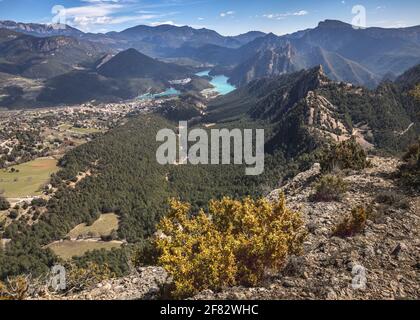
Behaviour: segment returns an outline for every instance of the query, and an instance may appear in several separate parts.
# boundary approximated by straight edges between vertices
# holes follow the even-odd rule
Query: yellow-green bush
[[[352,209],[352,210],[350,215],[344,217],[342,221],[335,227],[333,234],[334,236],[343,237],[349,237],[354,235],[363,231],[365,227],[367,219],[371,209],[369,208],[367,209],[363,207],[356,207]]]
[[[416,100],[420,101],[420,84],[417,84],[410,92],[410,93]]]
[[[326,172],[330,172],[335,170],[352,169],[358,170],[366,168],[368,165],[367,157],[366,153],[360,145],[359,145],[353,136],[351,139],[332,145],[329,150],[324,150],[321,161],[321,167],[322,171]]]
[[[279,201],[273,204],[264,199],[256,201],[249,198],[240,201],[224,198],[220,201],[210,201],[208,213],[203,210],[193,216],[190,211],[191,207],[188,203],[183,203],[176,200],[170,200],[170,213],[159,222],[156,240],[157,246],[161,253],[158,261],[168,272],[173,278],[175,288],[173,292],[174,298],[186,297],[205,289],[218,290],[226,286],[241,285],[256,285],[262,280],[267,270],[278,271],[282,268],[288,255],[301,253],[303,240],[306,234],[303,221],[299,213],[288,209],[285,204],[285,196],[280,196]]]
[[[310,196],[310,200],[316,202],[321,202],[340,201],[343,195],[347,190],[347,184],[342,177],[338,176],[330,175],[329,174],[321,177],[321,179],[316,183],[315,188],[315,192]]]

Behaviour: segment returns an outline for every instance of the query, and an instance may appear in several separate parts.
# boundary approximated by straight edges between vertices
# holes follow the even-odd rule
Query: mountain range
[[[419,65],[410,69],[393,82],[384,82],[373,91],[356,85],[333,81],[326,74],[323,66],[275,77],[254,80],[235,91],[210,103],[205,121],[210,122],[234,121],[243,118],[271,123],[273,127],[273,134],[265,147],[270,153],[280,149],[288,156],[293,158],[302,153],[308,152],[324,140],[343,141],[353,136],[367,149],[377,148],[392,153],[400,150],[416,138],[420,130],[418,119],[419,101],[413,96],[413,90],[419,83],[420,70]]]
[[[232,48],[237,48],[257,38],[265,35],[265,33],[257,31],[252,31],[236,36],[223,36],[216,32],[205,28],[197,29],[187,26],[180,27],[171,25],[161,25],[153,27],[152,26],[140,25],[126,29],[120,32],[109,32],[105,34],[86,33],[67,25],[48,25],[29,23],[19,23],[11,21],[0,21],[0,28],[6,29],[34,36],[41,37],[55,36],[59,35],[64,36],[69,36],[104,45],[115,50],[122,50],[130,48],[134,48],[146,54],[154,56],[160,56],[168,50],[174,48],[178,48],[184,46],[198,47],[209,44]]]
[[[277,75],[312,67],[321,64],[327,75],[333,79],[373,87],[379,84],[386,75],[399,75],[409,68],[420,62],[420,27],[393,29],[374,28],[356,29],[351,25],[339,21],[327,20],[322,22],[315,28],[297,32],[293,34],[278,36],[271,34],[256,39],[241,47],[236,49],[212,46],[207,46],[197,49],[187,48],[185,54],[200,60],[225,65],[226,70],[232,77],[231,82],[237,85],[241,85],[254,79],[266,76]],[[183,55],[184,53],[179,50],[173,55]]]
[[[6,29],[0,29],[0,72],[18,75],[29,78],[48,78],[77,69],[83,68],[86,63],[93,63],[104,49],[96,44],[86,41],[82,41],[76,38],[65,36],[37,37],[20,33]]]
[[[53,87],[56,97],[65,97],[68,86],[56,85],[65,81],[94,80],[94,87],[102,87],[105,81],[115,89],[115,82],[123,78],[132,80],[128,94],[117,94],[118,99],[132,97],[134,92],[141,93],[149,89],[160,90],[168,87],[168,83],[163,80],[186,77],[205,68],[211,68],[211,75],[222,74],[228,76],[230,83],[240,88],[257,79],[291,73],[321,65],[325,74],[332,80],[360,85],[374,89],[384,80],[395,79],[408,69],[420,63],[420,26],[395,29],[372,28],[360,29],[339,21],[327,20],[319,23],[317,27],[282,36],[254,31],[232,37],[225,37],[212,30],[164,25],[154,27],[140,25],[122,31],[103,34],[85,33],[69,26],[16,23],[12,21],[0,21],[0,73],[36,80],[38,90],[40,80],[45,87],[38,100],[44,103],[68,103],[69,99],[54,98],[51,102],[45,98],[50,96]],[[30,102],[10,96],[10,92],[29,92],[33,95],[34,89],[17,85],[7,76],[1,76],[0,89],[4,97],[0,104],[11,101],[18,105],[24,106]],[[96,97],[98,93],[94,90],[85,97]],[[99,90],[102,96],[115,98],[115,94],[109,95]],[[79,103],[85,99],[76,99]],[[72,86],[77,89],[77,82]]]

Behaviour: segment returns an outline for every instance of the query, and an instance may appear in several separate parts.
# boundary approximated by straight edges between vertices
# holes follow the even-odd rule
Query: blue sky
[[[266,32],[272,32],[280,35],[316,26],[319,21],[327,19],[336,19],[350,23],[353,19],[352,8],[356,5],[363,5],[366,9],[366,26],[394,27],[402,27],[416,25],[420,25],[420,0],[368,0],[364,1],[338,0],[296,0],[292,1],[278,0],[145,0],[0,0],[0,19],[28,22],[50,23],[59,18],[55,13],[65,7],[65,18],[67,23],[84,31],[96,32],[119,31],[138,24],[155,25],[162,24],[187,25],[198,28],[204,27],[215,30],[224,35],[233,35],[242,33],[252,30],[260,30]]]

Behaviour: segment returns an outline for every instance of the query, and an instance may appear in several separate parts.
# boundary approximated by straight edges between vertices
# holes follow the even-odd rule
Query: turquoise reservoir
[[[222,95],[224,95],[233,91],[237,88],[236,87],[228,83],[228,79],[226,76],[222,75],[218,75],[213,77],[212,78],[210,82],[214,87],[213,91],[214,91]],[[196,75],[201,77],[208,76],[209,76],[209,74],[210,70],[207,70],[196,73]]]

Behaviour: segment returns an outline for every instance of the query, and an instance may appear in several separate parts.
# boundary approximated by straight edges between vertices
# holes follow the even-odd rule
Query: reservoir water
[[[223,75],[211,76],[209,74],[210,70],[207,70],[196,73],[196,75],[202,77],[206,76],[210,76],[212,78],[210,82],[214,87],[213,91],[218,93],[222,95],[228,94],[236,89],[236,87],[228,83],[228,79],[227,77]]]
[[[212,78],[210,82],[214,88],[208,90],[223,95],[227,94],[235,90],[236,87],[228,83],[228,79],[225,75],[210,76],[209,74],[210,70],[206,70],[201,72],[196,73],[197,76],[203,77],[208,76]],[[142,100],[146,100],[170,96],[177,96],[182,92],[172,87],[167,89],[163,92],[154,94],[150,93],[147,93],[139,96],[138,99]]]

